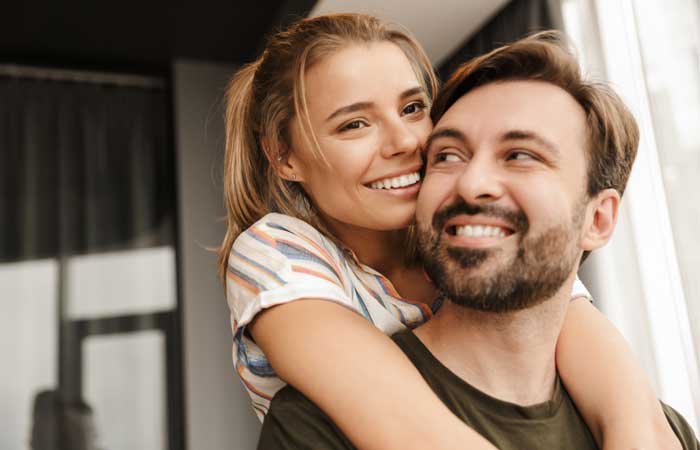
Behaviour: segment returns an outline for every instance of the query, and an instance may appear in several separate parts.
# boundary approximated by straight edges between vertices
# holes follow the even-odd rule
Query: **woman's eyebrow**
[[[329,115],[326,121],[329,121],[340,115],[347,114],[361,110],[367,109],[371,108],[374,104],[373,102],[357,102],[352,104],[344,106],[339,108]]]
[[[420,86],[417,86],[406,90],[400,94],[399,98],[402,100],[407,99],[405,98],[411,97],[418,94],[422,94],[426,93],[424,88]]]
[[[370,108],[374,106],[374,102],[361,101],[344,106],[337,109],[327,117],[326,121],[330,121],[340,115],[347,114]],[[399,95],[399,99],[403,100],[418,94],[424,93],[424,89],[419,86],[414,87],[404,91]]]

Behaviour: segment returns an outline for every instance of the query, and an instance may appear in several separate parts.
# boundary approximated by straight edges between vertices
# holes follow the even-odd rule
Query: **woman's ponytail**
[[[228,256],[235,239],[243,230],[243,224],[252,224],[269,211],[264,208],[265,203],[261,194],[265,191],[260,182],[266,178],[260,176],[260,170],[266,170],[267,161],[258,147],[258,121],[255,116],[256,109],[253,85],[256,72],[260,64],[260,59],[239,70],[230,82],[226,91],[226,101],[225,124],[226,135],[224,165],[224,197],[227,214],[227,231],[219,252],[218,265],[220,278],[225,279]]]

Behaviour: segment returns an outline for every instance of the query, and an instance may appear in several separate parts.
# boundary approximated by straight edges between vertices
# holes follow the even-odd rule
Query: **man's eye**
[[[533,160],[537,159],[534,156],[527,152],[521,151],[514,151],[510,153],[509,153],[505,160],[512,161],[524,161]]]
[[[433,159],[433,164],[441,163],[445,162],[446,163],[460,162],[461,158],[457,155],[453,153],[450,153],[445,152],[441,153],[438,153]]]
[[[408,115],[416,113],[421,111],[425,109],[426,107],[425,103],[421,101],[418,101],[411,103],[404,107],[403,112],[403,113]]]
[[[340,129],[340,131],[346,131],[360,129],[365,127],[368,126],[364,121],[360,120],[355,120],[343,125]]]

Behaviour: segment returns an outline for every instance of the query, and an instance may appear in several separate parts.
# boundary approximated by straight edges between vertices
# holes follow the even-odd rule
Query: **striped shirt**
[[[265,355],[245,331],[246,327],[261,310],[299,299],[315,298],[331,301],[357,312],[386,334],[391,335],[403,329],[416,327],[432,317],[432,310],[424,303],[411,301],[401,297],[387,278],[371,268],[361,263],[306,222],[283,214],[269,213],[236,238],[229,255],[226,284],[227,301],[231,312],[231,324],[234,337],[233,357],[235,369],[251,398],[253,407],[261,421],[268,410],[270,402],[275,393],[286,385],[275,373]],[[572,297],[590,295],[577,279]]]

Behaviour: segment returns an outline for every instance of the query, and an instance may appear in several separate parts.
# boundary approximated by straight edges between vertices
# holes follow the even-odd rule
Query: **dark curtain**
[[[486,24],[439,66],[438,71],[441,80],[446,80],[453,71],[465,61],[537,31],[561,27],[561,12],[557,6],[558,2],[550,0],[512,0]]]
[[[174,206],[173,151],[169,135],[167,90],[155,87],[130,87],[92,83],[42,80],[18,77],[0,76],[0,262],[7,262],[174,243]]]
[[[166,337],[163,355],[166,366],[168,449],[180,450],[184,447],[179,309],[104,317],[70,318],[66,315],[68,277],[65,262],[73,255],[165,245],[175,246],[175,216],[174,151],[171,137],[169,92],[161,81],[125,85],[113,82],[118,76],[106,76],[104,83],[79,73],[72,78],[94,81],[61,81],[38,78],[34,70],[28,76],[0,75],[0,263],[55,257],[58,262],[58,282],[56,292],[58,342],[46,342],[58,346],[58,384],[54,388],[36,393],[31,439],[34,448],[57,450],[94,449],[95,438],[93,410],[83,399],[83,342],[91,336],[124,334],[156,329]],[[50,78],[54,72],[39,70]]]

